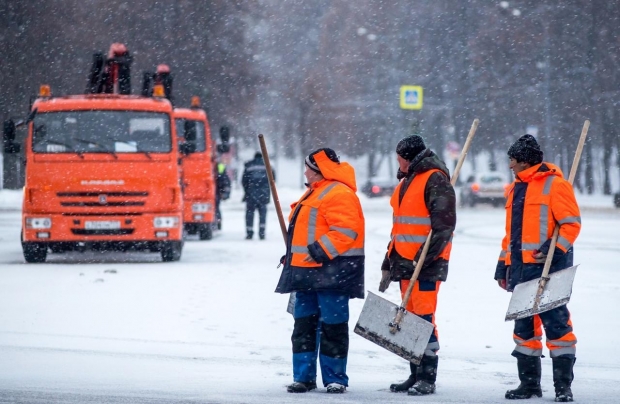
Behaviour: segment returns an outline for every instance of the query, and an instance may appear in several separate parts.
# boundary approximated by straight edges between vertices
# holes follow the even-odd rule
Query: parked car
[[[391,196],[395,188],[398,184],[398,180],[396,178],[378,177],[373,177],[367,181],[361,189],[362,193],[369,197],[377,197],[386,195]]]
[[[505,202],[504,193],[510,183],[505,175],[499,172],[483,172],[469,176],[466,182],[463,186],[460,193],[460,205],[473,207],[479,203],[489,203],[496,207],[500,206]]]

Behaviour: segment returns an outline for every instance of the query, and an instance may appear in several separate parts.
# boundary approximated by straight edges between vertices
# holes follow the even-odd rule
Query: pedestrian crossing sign
[[[403,109],[418,110],[422,109],[423,101],[423,88],[420,86],[411,86],[400,86],[400,108]]]

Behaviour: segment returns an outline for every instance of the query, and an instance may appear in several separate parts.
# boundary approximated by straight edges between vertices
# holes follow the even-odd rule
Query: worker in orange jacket
[[[401,140],[396,147],[396,151],[399,168],[398,178],[402,179],[393,194],[390,202],[393,209],[393,223],[390,242],[382,267],[382,278],[379,289],[383,293],[392,281],[399,281],[403,297],[426,240],[432,229],[432,233],[428,252],[418,278],[415,282],[412,293],[406,305],[406,310],[430,322],[435,326],[435,315],[440,284],[447,279],[452,237],[456,222],[455,192],[450,182],[448,169],[435,153],[428,149],[420,136],[412,135]],[[411,373],[407,381],[390,385],[391,392],[406,392],[410,395],[424,395],[434,393],[437,374],[439,342],[436,326],[432,333],[419,366],[410,363]]]
[[[355,171],[348,163],[341,162],[335,152],[328,147],[311,152],[305,160],[308,189],[297,203],[291,204],[286,254],[280,262],[285,265],[275,292],[282,293],[297,292],[293,315],[295,320],[292,338],[293,350],[293,383],[287,387],[287,392],[302,393],[315,389],[317,372],[316,363],[318,355],[324,385],[329,393],[344,393],[348,384],[346,369],[349,340],[348,330],[349,310],[349,298],[364,298],[364,218],[356,190]]]
[[[501,288],[512,291],[517,284],[536,279],[541,276],[555,226],[559,225],[559,234],[549,273],[573,266],[573,245],[580,231],[581,225],[580,213],[571,184],[563,178],[561,170],[556,166],[543,160],[543,153],[535,138],[530,135],[523,135],[509,148],[510,168],[515,173],[515,180],[506,191],[506,232],[495,274],[495,278]],[[542,396],[541,381],[542,330],[541,326],[545,328],[546,342],[553,364],[553,376],[557,403],[573,401],[571,387],[577,342],[567,306],[564,305],[536,315],[515,321],[514,338],[516,345],[512,355],[516,357],[520,384],[516,389],[507,391],[505,395],[506,399],[523,399]]]

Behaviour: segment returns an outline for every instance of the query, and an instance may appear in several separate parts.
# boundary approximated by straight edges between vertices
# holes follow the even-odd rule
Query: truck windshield
[[[37,114],[33,122],[32,148],[34,152],[41,153],[133,153],[162,153],[171,151],[170,119],[168,115],[163,113],[132,111],[65,111],[61,112],[49,112]]]
[[[175,120],[176,128],[176,132],[178,137],[183,138],[187,141],[195,144],[196,146],[195,152],[204,152],[206,147],[205,134],[205,128],[204,123],[200,121],[177,118]],[[189,139],[185,139],[187,132],[191,130],[192,132],[195,126],[195,140]]]

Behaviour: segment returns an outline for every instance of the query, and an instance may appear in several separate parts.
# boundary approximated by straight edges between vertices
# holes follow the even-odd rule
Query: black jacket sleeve
[[[314,243],[307,246],[309,253],[309,254],[315,262],[320,263],[328,262],[330,259],[326,252],[325,252],[317,240]]]
[[[448,178],[443,173],[435,172],[429,178],[425,190],[425,202],[430,214],[432,234],[429,249],[424,264],[428,265],[438,257],[441,252],[451,239],[456,225],[456,201],[454,189],[450,183]],[[417,254],[421,254],[421,248]],[[414,260],[419,259],[419,255]]]

